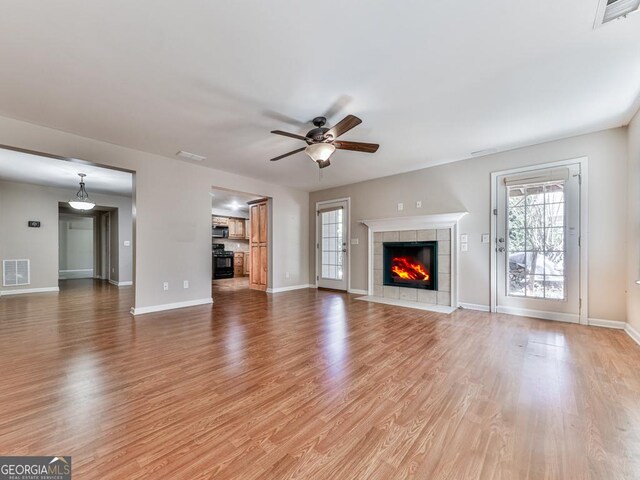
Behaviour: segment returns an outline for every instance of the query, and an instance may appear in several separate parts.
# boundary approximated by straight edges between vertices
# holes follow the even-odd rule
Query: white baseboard
[[[640,345],[640,332],[630,325],[630,324],[626,323],[624,329],[627,334],[639,345]]]
[[[136,315],[158,312],[189,307],[210,304],[214,303],[212,298],[206,298],[202,299],[188,301],[165,304],[137,308],[133,307],[131,309],[131,314]]]
[[[59,292],[59,287],[54,287],[33,288],[29,289],[7,290],[0,291],[0,296],[4,296],[24,294],[39,293],[55,292]]]
[[[502,307],[497,307],[497,313],[507,314],[521,316],[550,320],[559,321],[570,323],[579,323],[580,315],[552,312],[540,311],[510,307],[500,306]]]
[[[349,288],[348,293],[353,294],[364,295],[368,295],[368,291],[359,289],[350,289]]]
[[[621,321],[607,320],[603,319],[589,318],[588,321],[588,325],[591,326],[607,328],[616,329],[625,329],[626,322]]]
[[[132,281],[128,281],[120,282],[112,280],[109,280],[109,283],[116,286],[120,287],[125,286],[129,286],[133,285],[133,283]]]
[[[313,288],[314,287],[309,284],[301,284],[303,285],[298,285],[285,287],[273,288],[267,288],[266,293],[278,293],[296,290],[303,289]]]
[[[468,303],[464,303],[460,302],[459,306],[465,309],[479,311],[486,312],[490,312],[490,307],[486,305]]]

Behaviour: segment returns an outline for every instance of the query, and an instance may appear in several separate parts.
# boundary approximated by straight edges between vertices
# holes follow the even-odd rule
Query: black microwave
[[[228,238],[229,234],[229,230],[228,226],[221,226],[217,225],[212,227],[212,237],[217,238]]]

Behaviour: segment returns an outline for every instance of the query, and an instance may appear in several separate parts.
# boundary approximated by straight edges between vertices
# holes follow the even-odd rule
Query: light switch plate
[[[466,243],[461,243],[461,251],[465,252],[468,251],[468,244]]]
[[[398,203],[397,206],[398,211],[403,211],[404,207],[404,204],[402,203]]]
[[[358,245],[359,243],[359,238],[352,238],[351,241],[351,245]]]
[[[416,201],[416,208],[422,208],[422,202],[420,201]]]
[[[484,243],[489,243],[490,239],[490,235],[487,233],[483,234],[482,233],[481,242]]]
[[[127,247],[131,246],[131,242],[127,240],[124,241],[124,246]]]
[[[468,234],[461,234],[460,237],[460,242],[463,243],[467,243],[468,241]]]

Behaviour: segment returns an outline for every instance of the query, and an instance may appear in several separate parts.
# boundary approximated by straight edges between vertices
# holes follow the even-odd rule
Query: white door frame
[[[491,205],[490,264],[490,311],[495,313],[497,309],[497,284],[496,249],[497,215],[493,213],[497,211],[497,177],[507,175],[574,164],[580,164],[580,248],[579,257],[580,261],[579,290],[580,301],[579,324],[588,325],[588,310],[589,306],[588,297],[588,190],[588,157],[577,158],[558,161],[499,171],[491,173]],[[564,320],[560,313],[554,320]]]
[[[347,292],[351,294],[351,214],[351,197],[345,197],[336,199],[322,201],[316,202],[315,209],[316,218],[315,221],[315,228],[314,243],[316,243],[315,254],[315,277],[314,288],[318,288],[320,267],[319,262],[319,254],[318,235],[319,231],[318,226],[318,216],[317,212],[325,205],[340,202],[347,202],[347,230],[346,234],[347,252]]]

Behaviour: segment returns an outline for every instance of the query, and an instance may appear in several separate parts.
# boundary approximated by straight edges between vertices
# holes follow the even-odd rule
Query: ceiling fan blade
[[[322,116],[329,119],[336,115],[341,111],[343,111],[346,106],[353,100],[351,96],[345,95],[341,95],[327,110]]]
[[[320,169],[328,167],[330,164],[330,160],[328,159],[323,161],[318,161],[317,163]]]
[[[276,161],[291,155],[304,151],[306,148],[307,147],[303,147],[287,153],[271,159],[270,161]]]
[[[343,141],[337,140],[332,144],[338,149],[356,151],[366,153],[374,153],[379,149],[379,144],[365,143],[361,142],[357,142]]]
[[[296,134],[291,133],[282,131],[280,130],[273,130],[275,131],[271,131],[271,133],[275,134],[289,137],[305,141],[307,141],[307,138],[303,136]]]
[[[334,139],[340,136],[353,128],[363,122],[361,119],[352,115],[348,115],[334,126],[326,132],[325,137]]]

